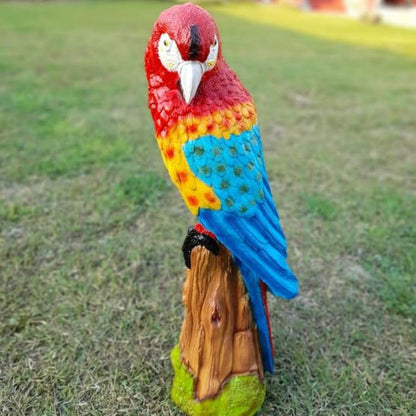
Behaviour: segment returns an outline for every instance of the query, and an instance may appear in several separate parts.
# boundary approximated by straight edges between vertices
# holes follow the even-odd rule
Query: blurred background
[[[144,49],[159,13],[174,3],[163,1],[132,1],[0,2],[0,415],[180,415],[169,399],[172,371],[168,355],[178,339],[183,313],[181,294],[185,268],[180,249],[188,227],[194,220],[171,183],[161,160],[147,106],[147,87],[143,66]],[[296,0],[289,3],[227,2],[202,2],[218,23],[225,58],[253,96],[257,108],[269,177],[289,245],[289,261],[300,282],[300,294],[294,301],[270,300],[276,355],[276,373],[267,379],[267,396],[260,415],[410,415],[416,413],[416,283],[415,270],[416,248],[416,38],[414,1]]]

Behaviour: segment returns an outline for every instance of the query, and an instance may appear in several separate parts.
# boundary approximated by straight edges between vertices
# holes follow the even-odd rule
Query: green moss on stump
[[[256,375],[249,375],[233,376],[226,384],[216,398],[202,401],[196,401],[194,397],[194,380],[183,365],[180,356],[181,353],[178,345],[173,348],[171,355],[171,360],[175,373],[172,385],[172,399],[180,409],[190,416],[253,416],[261,406],[264,400],[265,394],[265,386]]]

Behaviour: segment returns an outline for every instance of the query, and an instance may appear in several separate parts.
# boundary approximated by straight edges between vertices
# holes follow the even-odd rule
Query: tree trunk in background
[[[219,255],[216,256],[202,246],[196,247],[191,254],[191,269],[188,269],[185,283],[183,289],[183,299],[185,306],[185,316],[179,342],[182,362],[195,380],[194,390],[196,399],[201,400],[216,397],[229,378],[235,375],[256,374],[262,381],[264,376],[258,340],[257,330],[253,323],[249,301],[241,275],[233,261],[230,253],[224,246],[220,245]]]

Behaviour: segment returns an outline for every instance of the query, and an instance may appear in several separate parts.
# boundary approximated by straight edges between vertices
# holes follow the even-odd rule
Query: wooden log
[[[256,375],[262,383],[264,375],[259,346],[257,330],[253,322],[248,296],[240,273],[233,261],[230,253],[224,246],[220,245],[219,255],[215,255],[202,246],[195,247],[191,254],[191,269],[188,269],[185,283],[183,287],[183,299],[185,306],[185,317],[182,327],[179,344],[182,363],[194,379],[194,394],[196,400],[201,401],[218,396],[224,386],[233,376],[242,375]]]

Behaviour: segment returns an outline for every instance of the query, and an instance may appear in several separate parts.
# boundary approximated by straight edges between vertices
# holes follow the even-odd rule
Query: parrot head
[[[145,66],[148,79],[157,74],[163,82],[164,86],[171,91],[177,90],[186,104],[190,104],[196,95],[202,78],[207,79],[214,75],[219,63],[222,59],[219,34],[215,21],[203,8],[190,3],[182,5],[176,5],[162,12],[155,24],[146,49],[145,60]]]

